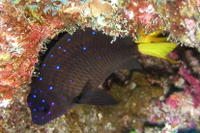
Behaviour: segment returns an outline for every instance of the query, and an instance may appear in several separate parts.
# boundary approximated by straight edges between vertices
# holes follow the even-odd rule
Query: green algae
[[[11,0],[12,4],[15,4],[13,5],[18,4],[22,1],[22,0]]]
[[[44,19],[45,20],[43,16],[40,14],[39,9],[39,5],[28,5],[24,7],[24,9],[26,13],[29,17],[31,17],[32,20],[30,21],[36,21],[40,23],[43,23]]]

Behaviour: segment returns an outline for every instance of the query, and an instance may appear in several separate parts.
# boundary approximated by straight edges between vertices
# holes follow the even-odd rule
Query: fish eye
[[[49,113],[50,109],[50,106],[46,103],[44,104],[39,108],[42,115],[47,115],[45,114]]]

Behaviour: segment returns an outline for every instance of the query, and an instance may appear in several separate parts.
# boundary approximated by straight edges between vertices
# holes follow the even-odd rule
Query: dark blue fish
[[[99,89],[98,86],[103,83],[106,78],[113,72],[117,70],[124,69],[142,69],[137,61],[133,56],[139,54],[137,49],[137,45],[132,41],[132,38],[118,38],[115,42],[111,44],[112,37],[105,35],[100,32],[93,31],[92,29],[86,28],[85,31],[81,30],[77,30],[73,35],[65,34],[55,45],[50,51],[45,59],[42,64],[39,77],[33,79],[31,85],[31,92],[27,98],[28,104],[31,110],[32,119],[35,124],[41,125],[45,124],[54,119],[64,114],[74,107],[78,104],[103,105],[112,105],[118,103],[112,97],[112,96],[102,89]]]

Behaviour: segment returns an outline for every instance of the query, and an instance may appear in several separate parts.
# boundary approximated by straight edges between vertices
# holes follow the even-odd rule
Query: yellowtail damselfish
[[[103,105],[112,105],[118,102],[108,93],[104,90],[97,87],[113,72],[117,70],[124,69],[130,69],[134,70],[142,68],[138,62],[133,56],[142,53],[148,53],[148,55],[151,55],[152,47],[157,47],[157,45],[151,45],[151,43],[146,44],[142,43],[138,45],[132,41],[132,37],[122,38],[118,37],[115,42],[111,43],[113,38],[101,33],[88,28],[84,30],[78,30],[72,35],[67,33],[57,41],[57,42],[47,55],[41,65],[39,77],[33,77],[31,85],[31,91],[27,99],[28,104],[31,110],[32,119],[35,124],[41,125],[45,124],[54,119],[64,114],[74,107],[78,104]],[[157,53],[160,52],[162,56],[168,54],[172,49],[165,51],[166,44],[161,46],[158,46],[158,49],[154,49],[152,54],[156,53],[157,58]]]

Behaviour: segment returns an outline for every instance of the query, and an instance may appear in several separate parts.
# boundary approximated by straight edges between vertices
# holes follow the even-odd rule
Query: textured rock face
[[[39,51],[45,51],[45,46],[49,39],[51,39],[59,33],[65,31],[72,33],[78,28],[77,25],[81,27],[92,27],[96,29],[104,31],[105,33],[114,37],[121,35],[122,36],[133,36],[136,41],[137,37],[137,31],[141,29],[148,33],[159,30],[169,32],[169,41],[181,43],[183,45],[195,48],[199,50],[200,46],[199,12],[200,2],[196,0],[181,1],[177,0],[152,0],[147,1],[143,0],[134,0],[130,1],[118,0],[104,1],[98,0],[88,1],[62,0],[58,1],[42,0],[34,0],[30,1],[14,0],[10,1],[2,0],[0,3],[0,86],[0,107],[2,118],[0,122],[2,131],[15,132],[20,131],[23,129],[32,132],[36,131],[41,132],[50,130],[57,125],[51,124],[49,129],[43,127],[35,128],[30,124],[32,123],[26,124],[30,120],[26,103],[27,93],[28,89],[27,85],[31,82],[31,78],[35,65],[38,61]],[[168,73],[169,71],[168,80],[162,80],[166,78],[161,74],[160,76],[161,80],[151,80],[151,84],[157,82],[164,88],[169,88],[168,86],[173,83],[177,86],[185,90],[191,101],[191,105],[199,106],[199,100],[198,96],[200,92],[199,88],[199,60],[200,58],[198,52],[193,52],[193,50],[183,50],[182,54],[174,52],[169,55],[173,58],[181,59],[184,62],[173,65],[169,64],[164,61],[156,58],[147,58],[145,55],[140,62],[144,62],[144,66],[163,66]],[[55,121],[60,125],[64,125],[54,130],[60,130],[71,129],[67,125],[64,119]],[[169,97],[173,100],[169,99],[167,103],[176,103],[174,97]],[[82,131],[96,131],[97,129],[79,129]],[[111,131],[112,124],[107,123],[108,131]],[[167,66],[175,68],[170,70]],[[166,65],[160,65],[164,62]],[[179,107],[178,103],[175,107]],[[63,124],[59,124],[61,120]],[[11,122],[11,126],[7,123]],[[100,113],[98,120],[101,116]],[[72,117],[74,116],[72,111]]]

